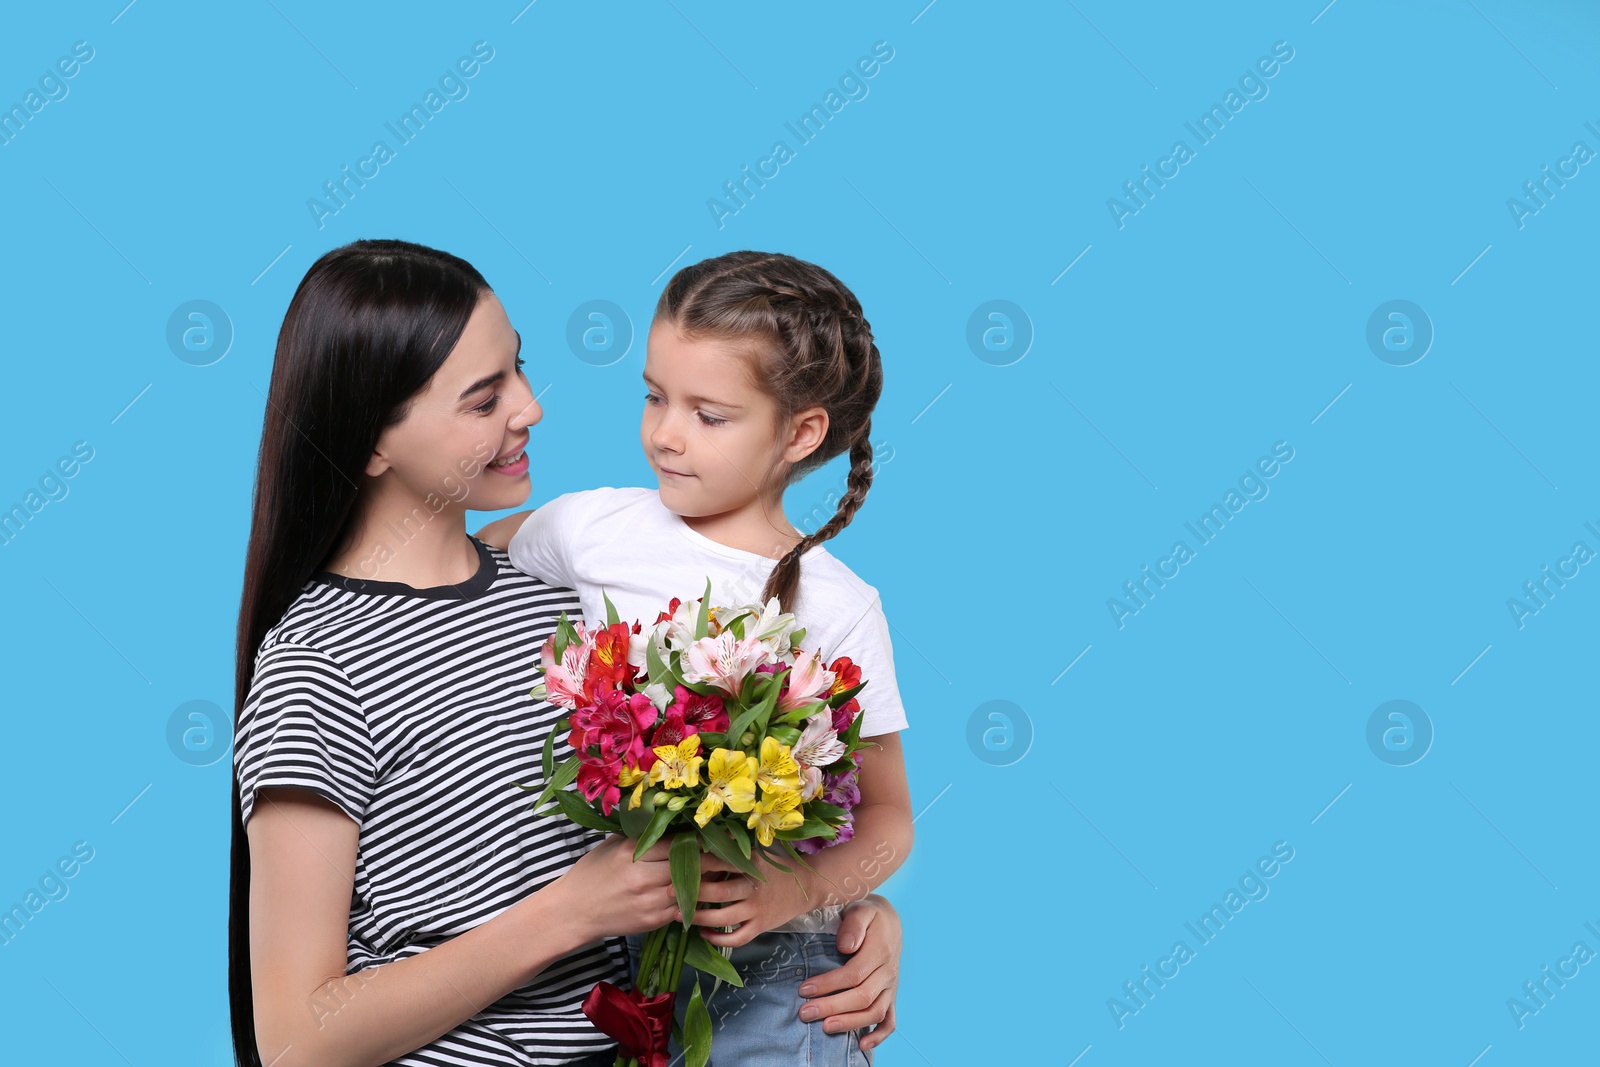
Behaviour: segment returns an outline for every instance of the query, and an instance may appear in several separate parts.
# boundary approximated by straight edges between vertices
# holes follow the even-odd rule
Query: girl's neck
[[[326,570],[352,578],[398,583],[419,589],[461,584],[474,576],[480,565],[479,553],[466,534],[464,510],[452,502],[436,513],[423,502],[376,489],[357,503],[358,514],[352,519],[347,536],[325,565]]]
[[[780,559],[804,538],[786,519],[780,501],[764,504],[760,501],[753,501],[744,507],[709,516],[680,516],[683,522],[697,533],[724,546],[758,554],[775,560]]]

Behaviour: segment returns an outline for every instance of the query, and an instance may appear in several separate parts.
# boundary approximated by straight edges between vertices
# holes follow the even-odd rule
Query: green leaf
[[[548,782],[554,775],[554,765],[553,752],[556,735],[559,731],[570,728],[569,719],[564,718],[552,726],[543,746],[541,763],[544,775]]]
[[[563,762],[548,779],[545,788],[534,802],[533,806],[536,818],[546,814],[552,814],[554,810],[540,812],[545,804],[575,780],[581,765],[580,757],[574,756]]]
[[[670,693],[674,681],[671,670],[661,659],[655,641],[651,639],[646,641],[646,666],[647,674],[651,682],[658,682],[666,685]]]
[[[654,813],[647,827],[635,847],[633,857],[635,861],[661,837],[675,813],[665,806],[654,809]]]
[[[641,805],[637,808],[628,807],[631,788],[625,791],[622,802],[617,809],[623,833],[632,838],[639,839],[645,833],[657,810],[653,805],[652,798],[659,791],[653,788],[646,790],[641,799]]]
[[[800,826],[791,829],[776,831],[774,835],[776,839],[786,841],[818,837],[831,839],[837,836],[837,827],[819,818],[808,816]]]
[[[699,970],[734,986],[743,987],[744,984],[735,967],[717,948],[703,939],[697,929],[689,931],[690,939],[686,947],[685,962]]]
[[[746,826],[736,821],[731,821],[727,824],[735,842],[743,856],[748,859],[752,856],[751,841]]]
[[[602,594],[606,609],[607,626],[616,625],[620,620],[615,608],[602,588]]]
[[[784,745],[792,747],[798,742],[801,731],[794,726],[774,725],[769,727],[767,733]]]
[[[862,682],[855,686],[832,695],[828,698],[827,702],[830,707],[836,708],[841,706],[861,691],[868,683]]]
[[[748,855],[741,851],[729,833],[718,829],[715,824],[702,831],[701,836],[708,851],[760,881],[765,881],[765,877],[758,867]]]
[[[803,808],[803,813],[808,816],[815,816],[824,821],[835,824],[847,814],[845,809],[818,799],[813,799],[804,803]]]
[[[695,625],[694,638],[698,640],[707,636],[709,632],[709,618],[711,587],[711,581],[708,576],[704,595],[701,601],[700,608]]]
[[[688,929],[692,925],[698,902],[698,890],[700,878],[700,859],[701,851],[697,834],[683,833],[675,837],[669,851],[669,866],[673,885],[684,927]],[[698,936],[694,934],[692,940],[698,940]],[[690,930],[685,936],[693,935]]]
[[[727,734],[730,740],[737,743],[745,730],[759,723],[756,736],[764,735],[766,728],[766,719],[775,705],[777,695],[781,687],[780,682],[787,672],[787,668],[770,677],[772,681],[765,684],[764,696],[742,712],[731,724]]]
[[[563,813],[572,821],[589,828],[605,832],[620,832],[620,826],[615,817],[608,818],[591,809],[582,798],[574,792],[563,789],[556,792],[554,796]]]
[[[696,979],[693,991],[685,1012],[682,1042],[686,1058],[686,1067],[706,1067],[710,1057],[712,1038],[712,1027],[708,1012],[701,995],[698,979]]]
[[[800,647],[806,633],[806,628],[802,627],[790,633],[791,649],[792,650]]]

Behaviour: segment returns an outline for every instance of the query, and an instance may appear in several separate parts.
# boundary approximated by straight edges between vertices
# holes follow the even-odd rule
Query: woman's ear
[[[817,449],[826,437],[829,426],[828,412],[822,407],[813,407],[798,412],[791,418],[789,437],[783,452],[783,459],[791,464],[800,462]]]

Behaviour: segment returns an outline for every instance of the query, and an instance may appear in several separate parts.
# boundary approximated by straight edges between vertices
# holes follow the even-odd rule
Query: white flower
[[[673,694],[664,683],[657,682],[648,684],[640,691],[649,698],[659,712],[664,712],[667,706],[673,698]]]
[[[840,759],[846,752],[846,744],[839,740],[836,732],[831,725],[831,712],[826,709],[808,718],[805,726],[791,751],[792,758],[801,765],[812,768],[820,768],[828,766]]]
[[[800,795],[802,803],[812,800],[821,792],[823,780],[823,773],[817,766],[801,765],[802,786]]]

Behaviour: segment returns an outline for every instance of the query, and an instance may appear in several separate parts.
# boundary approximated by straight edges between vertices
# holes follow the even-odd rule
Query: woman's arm
[[[504,550],[508,547],[512,537],[532,511],[523,511],[494,521],[486,525],[474,536],[492,547]]]
[[[424,953],[345,975],[348,926],[359,827],[334,804],[304,788],[262,788],[246,829],[251,859],[250,944],[257,1043],[262,1062],[277,1067],[369,1067],[387,1062],[429,1043],[513,990],[528,984],[556,959],[604,936],[647,931],[677,918],[667,859],[670,842],[659,842],[635,864],[630,843],[614,837],[598,845],[561,876],[492,919]]]
[[[913,842],[912,814],[899,733],[889,733],[868,738],[881,747],[861,752],[858,785],[862,800],[853,812],[854,834],[850,841],[828,847],[806,858],[810,868],[789,864],[795,874],[785,874],[769,864],[763,864],[764,883],[743,875],[704,885],[700,902],[723,902],[723,908],[698,908],[694,918],[705,940],[716,945],[739,946],[809,910],[859,900],[881,884],[904,862]],[[714,928],[726,925],[738,927],[729,933]]]

